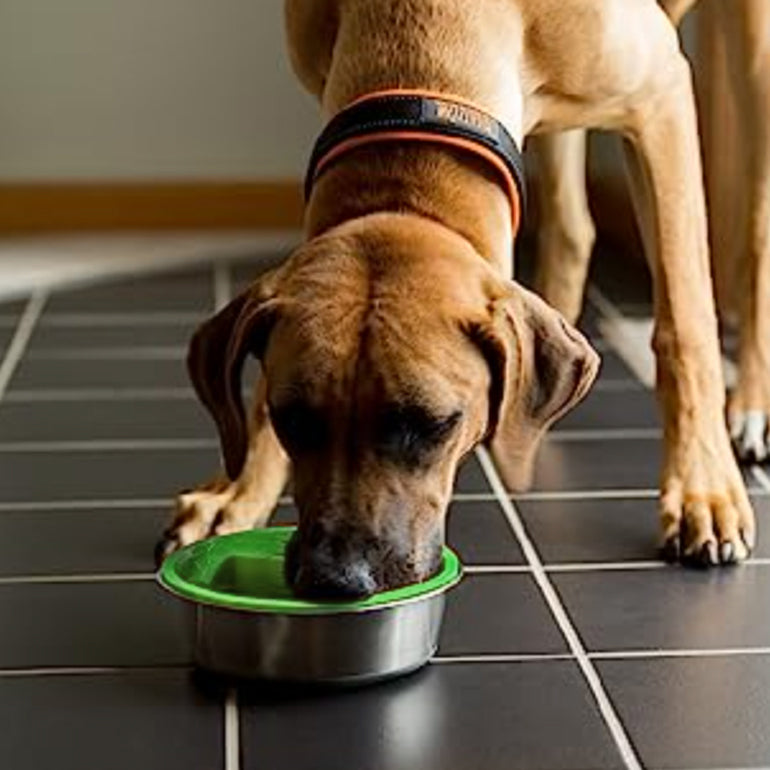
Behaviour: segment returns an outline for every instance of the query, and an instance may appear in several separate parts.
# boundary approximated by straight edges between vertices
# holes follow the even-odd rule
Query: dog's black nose
[[[375,593],[377,586],[370,567],[363,560],[337,565],[315,564],[312,559],[308,563],[302,564],[298,569],[294,585],[294,591],[299,597],[311,599],[350,601],[365,598]]]
[[[287,581],[298,597],[307,599],[348,601],[365,598],[376,592],[377,584],[371,565],[353,549],[334,547],[328,542],[317,543],[314,548],[302,548],[296,533],[288,545],[285,564]]]

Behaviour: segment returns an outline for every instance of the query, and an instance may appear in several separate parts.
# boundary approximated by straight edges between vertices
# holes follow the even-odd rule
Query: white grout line
[[[554,442],[572,442],[618,440],[656,440],[662,437],[662,431],[658,428],[632,428],[628,429],[619,428],[615,429],[568,429],[551,431],[547,435],[547,441]]]
[[[533,577],[539,588],[572,654],[575,658],[591,691],[599,710],[628,770],[642,770],[642,766],[621,721],[614,708],[606,692],[598,672],[589,659],[580,637],[547,574],[521,519],[514,507],[486,449],[479,447],[476,452],[485,474],[516,537],[527,561],[531,565]]]
[[[62,389],[44,389],[12,390],[6,393],[4,401],[8,403],[70,402],[115,401],[155,401],[178,400],[192,400],[196,397],[192,388],[106,388]]]
[[[41,327],[70,327],[79,328],[136,326],[191,325],[201,322],[205,317],[205,313],[196,312],[134,311],[132,312],[95,312],[91,313],[83,312],[79,313],[51,312],[45,314],[40,323]]]
[[[471,492],[467,493],[460,492],[453,494],[450,502],[457,502],[461,503],[470,502],[478,502],[495,501],[496,499],[494,495],[490,492],[489,493],[481,492],[477,493]]]
[[[190,670],[191,666],[187,664],[173,664],[158,666],[75,666],[24,668],[12,668],[0,669],[0,678],[12,678],[78,675],[85,676],[91,675],[120,674],[143,672],[162,672],[171,670],[182,671]]]
[[[0,679],[5,678],[12,678],[54,676],[108,674],[125,672],[126,668],[114,667],[44,667],[42,668],[12,669],[0,669]]]
[[[429,661],[433,664],[457,664],[480,663],[517,663],[532,662],[555,661],[569,661],[574,660],[573,656],[567,653],[539,654],[534,653],[532,654],[499,654],[477,655],[436,655]]]
[[[224,770],[239,770],[240,766],[240,747],[239,724],[239,713],[237,692],[234,688],[230,688],[227,693],[224,708],[224,747],[225,753]]]
[[[463,574],[528,574],[532,571],[530,565],[471,565],[463,564]]]
[[[770,647],[756,647],[752,648],[724,648],[702,649],[683,649],[679,648],[667,649],[640,649],[604,651],[597,651],[588,654],[592,660],[621,660],[675,658],[703,658],[737,656],[745,657],[752,656],[770,656]]]
[[[0,454],[15,453],[100,452],[120,452],[127,451],[131,452],[150,451],[189,451],[211,449],[217,449],[219,445],[216,439],[97,439],[94,440],[31,441],[0,442]]]
[[[29,575],[0,577],[0,585],[55,584],[84,584],[142,582],[154,581],[155,573],[93,573],[95,574],[65,575]]]
[[[214,307],[215,311],[217,312],[224,308],[229,302],[232,296],[232,283],[230,270],[227,262],[216,261],[213,265],[213,275]]]
[[[161,508],[165,510],[173,504],[173,500],[169,498],[137,498],[135,499],[98,499],[76,500],[24,501],[0,501],[0,513],[4,513],[68,511],[100,511],[104,510]]]
[[[664,561],[644,560],[635,560],[627,562],[584,562],[547,564],[543,568],[550,573],[601,571],[649,570],[668,569],[673,568]]]
[[[121,346],[106,348],[90,346],[83,347],[39,348],[27,353],[27,360],[60,361],[179,361],[184,359],[186,354],[186,347],[177,345],[170,346]]]
[[[519,493],[512,496],[515,501],[558,501],[591,500],[642,499],[656,499],[659,495],[659,489],[620,488],[618,489],[605,489],[538,491]]]
[[[0,365],[0,401],[4,397],[5,393],[19,363],[24,354],[30,339],[48,298],[47,292],[41,291],[32,294],[19,320],[12,340]]]

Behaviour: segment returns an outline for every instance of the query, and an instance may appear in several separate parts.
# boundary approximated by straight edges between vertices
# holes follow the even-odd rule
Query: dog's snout
[[[298,597],[310,599],[322,599],[348,601],[365,598],[376,592],[378,588],[372,565],[364,556],[361,550],[332,538],[317,539],[310,545],[304,545],[297,532],[288,545],[286,557],[287,580]]]
[[[312,599],[351,600],[363,599],[376,592],[376,584],[370,565],[361,559],[342,564],[330,564],[321,560],[311,559],[299,567],[294,584],[295,591],[299,596]]]

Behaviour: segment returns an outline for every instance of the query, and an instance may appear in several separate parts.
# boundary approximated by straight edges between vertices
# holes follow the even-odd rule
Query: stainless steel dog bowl
[[[284,549],[293,532],[293,527],[272,527],[201,541],[173,554],[165,560],[158,575],[160,585],[189,604],[192,613],[195,661],[200,667],[223,674],[241,677],[309,683],[365,683],[404,674],[423,666],[437,649],[447,590],[458,582],[462,574],[459,559],[450,549],[444,548],[442,570],[431,579],[355,602],[311,602],[295,599],[284,579]]]

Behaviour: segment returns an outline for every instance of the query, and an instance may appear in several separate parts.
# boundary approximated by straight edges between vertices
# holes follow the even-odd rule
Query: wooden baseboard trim
[[[0,235],[43,234],[57,232],[89,231],[263,229],[288,229],[301,227],[303,204],[300,182],[292,180],[274,181],[227,181],[83,183],[0,183]]]
[[[0,183],[0,236],[80,232],[202,230],[280,230],[301,228],[303,203],[300,181],[294,180],[275,181],[212,182],[70,183]],[[589,187],[591,205],[600,238],[626,251],[642,253],[627,189],[622,180],[591,180]],[[537,225],[538,213],[532,205],[525,226],[530,236]],[[536,196],[529,195],[534,204]]]

